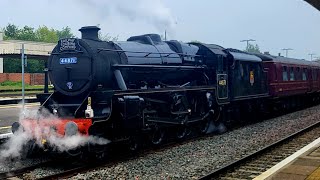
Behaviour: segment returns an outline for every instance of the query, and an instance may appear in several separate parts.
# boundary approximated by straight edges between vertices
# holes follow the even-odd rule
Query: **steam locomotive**
[[[298,107],[305,103],[318,101],[320,89],[319,73],[320,65],[314,62],[287,58],[265,54],[251,54],[233,49],[227,49],[217,45],[200,43],[184,43],[173,40],[163,42],[158,34],[149,34],[130,37],[126,42],[111,42],[101,41],[98,37],[99,28],[95,26],[81,27],[82,39],[74,38],[61,39],[53,50],[48,62],[48,72],[55,89],[54,93],[38,95],[42,100],[40,109],[45,109],[60,120],[52,121],[29,119],[22,120],[12,127],[13,132],[18,131],[19,126],[24,128],[38,126],[61,137],[78,135],[103,137],[113,142],[126,141],[131,149],[136,149],[141,137],[155,145],[161,144],[169,134],[177,139],[182,139],[192,132],[207,134],[215,131],[222,132],[226,130],[225,124],[232,120],[246,120],[242,114],[261,113]]]

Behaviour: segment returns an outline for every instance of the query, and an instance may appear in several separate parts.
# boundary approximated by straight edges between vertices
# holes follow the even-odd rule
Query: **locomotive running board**
[[[167,69],[184,70],[202,70],[206,68],[206,66],[173,66],[155,65],[131,65],[119,64],[115,64],[111,66],[116,69],[128,69],[132,68],[139,69]]]

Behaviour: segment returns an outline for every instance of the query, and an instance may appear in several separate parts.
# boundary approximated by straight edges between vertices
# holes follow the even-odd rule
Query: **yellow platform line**
[[[0,106],[0,109],[4,109],[15,108],[20,108],[23,106],[21,105],[7,105],[3,106]],[[24,106],[28,108],[29,107],[39,106],[39,104],[28,104]]]
[[[10,126],[3,126],[5,127],[0,127],[0,130],[6,129],[10,129],[12,127]]]
[[[320,167],[318,168],[310,175],[305,179],[307,180],[316,180],[320,179]]]

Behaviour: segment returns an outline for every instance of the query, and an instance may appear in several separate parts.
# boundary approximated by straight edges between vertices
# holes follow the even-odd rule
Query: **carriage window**
[[[313,72],[312,77],[313,75],[313,80],[317,80],[317,71],[318,70],[314,69],[311,71]]]
[[[283,75],[282,73],[283,77],[283,81],[288,81],[288,77],[287,68],[285,65],[283,68]]]
[[[305,81],[307,80],[307,70],[308,69],[304,68],[302,74],[302,80]]]
[[[290,81],[294,81],[295,79],[294,72],[294,68],[292,66],[290,69]]]
[[[298,66],[296,69],[296,78],[297,80],[301,80],[302,79],[301,76],[300,68]]]

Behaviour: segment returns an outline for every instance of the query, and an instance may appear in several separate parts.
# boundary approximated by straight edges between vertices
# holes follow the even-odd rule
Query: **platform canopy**
[[[320,11],[320,0],[304,0],[307,2]]]

